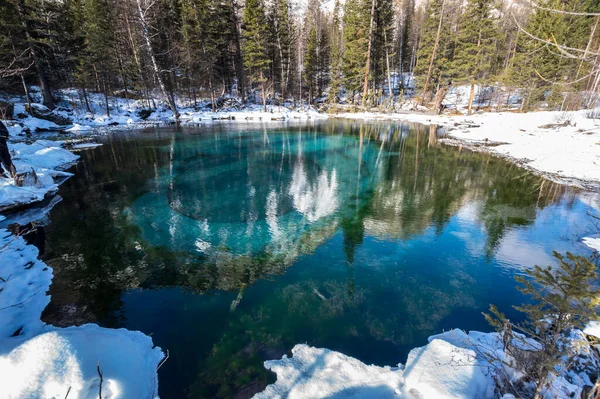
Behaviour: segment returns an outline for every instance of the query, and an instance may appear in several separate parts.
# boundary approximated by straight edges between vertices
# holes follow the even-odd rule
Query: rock
[[[153,112],[153,110],[149,109],[142,109],[138,111],[137,114],[142,120],[146,120],[150,117]]]
[[[70,125],[73,123],[71,119],[62,116],[58,114],[53,112],[46,107],[40,104],[32,103],[31,106],[32,110],[30,110],[29,104],[25,104],[25,110],[33,116],[40,119],[47,120],[56,124],[60,126],[65,126]]]
[[[220,111],[231,110],[238,110],[242,108],[243,106],[238,99],[231,97],[219,97],[215,102],[216,109]]]
[[[8,101],[0,100],[0,119],[13,119],[14,109],[14,105]]]

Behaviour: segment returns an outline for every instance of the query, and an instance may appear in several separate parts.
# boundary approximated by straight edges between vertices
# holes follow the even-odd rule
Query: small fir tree
[[[536,266],[524,275],[515,278],[519,284],[518,290],[531,299],[531,303],[524,304],[515,308],[526,315],[526,321],[520,324],[512,324],[494,305],[490,307],[491,314],[484,314],[486,320],[504,336],[505,349],[515,360],[517,369],[524,373],[525,378],[530,379],[535,383],[535,391],[528,394],[535,399],[541,399],[550,373],[554,372],[556,366],[562,362],[568,339],[568,330],[575,328],[581,328],[593,319],[597,319],[596,309],[600,293],[597,283],[598,276],[595,264],[588,258],[567,253],[566,257],[555,252],[554,256],[558,261],[558,268]],[[527,338],[533,339],[539,344],[539,348],[532,348]],[[525,337],[511,334],[513,329],[525,334]],[[530,396],[525,392],[519,394]]]

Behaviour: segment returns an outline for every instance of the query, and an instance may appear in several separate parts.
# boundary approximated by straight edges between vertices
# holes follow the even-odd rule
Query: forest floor
[[[46,293],[52,281],[52,269],[38,259],[37,249],[20,237],[12,235],[7,228],[12,223],[23,225],[40,219],[53,205],[52,195],[70,174],[64,170],[79,159],[73,152],[90,148],[98,144],[88,142],[88,133],[99,128],[119,129],[144,127],[148,124],[170,124],[173,119],[170,110],[154,111],[143,120],[138,110],[123,106],[110,117],[103,116],[99,108],[95,114],[76,112],[67,108],[59,109],[56,114],[70,119],[73,123],[65,128],[49,121],[25,115],[15,121],[8,121],[11,138],[9,145],[18,172],[36,172],[27,176],[26,187],[19,187],[10,179],[0,178],[0,210],[19,207],[45,199],[45,206],[0,217],[0,317],[0,386],[12,397],[97,397],[101,380],[104,397],[157,397],[157,367],[163,356],[161,349],[152,346],[152,339],[139,332],[101,328],[95,325],[61,328],[45,325],[39,319],[50,298]],[[369,366],[337,352],[298,345],[293,349],[293,357],[265,362],[265,367],[277,373],[277,381],[256,398],[382,397],[399,398],[493,398],[494,374],[498,368],[485,353],[492,354],[500,360],[509,360],[502,349],[502,339],[499,334],[453,331],[429,338],[429,345],[412,350],[405,365],[390,367]],[[443,126],[448,134],[447,143],[493,153],[508,158],[522,166],[560,182],[594,188],[600,180],[600,121],[587,117],[586,113],[535,112],[527,114],[487,113],[470,116],[433,116],[420,113],[392,114],[360,113],[334,116],[356,119],[389,119]],[[232,110],[218,113],[192,108],[182,109],[182,119],[187,123],[211,123],[216,120],[267,123],[328,117],[313,111],[295,111],[273,106],[265,114],[259,105],[241,110]],[[556,398],[578,397],[583,386],[594,383],[585,372],[562,369],[553,378],[546,396]],[[568,361],[586,362],[594,351],[582,331],[573,331]],[[64,141],[34,140],[26,132],[66,132]],[[600,328],[593,326],[585,332],[600,337]],[[588,246],[598,249],[597,238],[588,238]],[[24,113],[24,103],[15,106],[15,113]]]

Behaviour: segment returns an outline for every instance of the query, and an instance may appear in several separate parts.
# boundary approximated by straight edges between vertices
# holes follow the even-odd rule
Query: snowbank
[[[313,348],[303,344],[295,346],[292,350],[293,357],[279,360],[265,362],[265,367],[276,373],[278,377],[277,382],[269,386],[262,392],[254,396],[255,399],[298,398],[333,398],[337,397],[370,398],[397,398],[403,383],[403,374],[401,369],[386,367],[368,366],[355,359],[327,349]]]
[[[100,128],[130,129],[147,127],[148,125],[167,124],[175,123],[174,114],[160,102],[149,104],[142,100],[131,100],[114,96],[109,97],[110,115],[106,112],[104,96],[98,93],[88,93],[89,112],[83,104],[81,94],[75,89],[64,89],[57,93],[59,100],[55,111],[43,110],[61,121],[73,122],[62,126],[48,120],[33,117],[26,112],[26,103],[24,98],[18,97],[6,99],[14,104],[14,113],[18,119],[4,121],[11,136],[21,136],[29,132],[65,132],[73,134],[82,134]],[[302,121],[327,118],[327,115],[319,113],[313,108],[293,110],[285,106],[267,105],[266,112],[261,104],[241,104],[237,99],[225,98],[230,100],[234,106],[230,107],[225,106],[217,112],[212,112],[208,101],[200,101],[195,107],[187,102],[179,101],[180,124],[187,125],[208,124],[217,122],[232,123],[266,123],[286,121]],[[39,104],[33,104],[36,109],[45,108]]]
[[[51,397],[98,398],[100,383],[97,367],[99,363],[102,374],[102,398],[148,398],[157,396],[158,388],[156,369],[163,356],[161,348],[154,348],[150,337],[138,332],[102,328],[92,324],[61,329],[46,325],[40,320],[41,314],[51,298],[47,295],[52,279],[52,269],[37,258],[38,252],[34,246],[27,245],[23,238],[13,236],[6,230],[0,229],[0,335],[0,383],[3,397],[15,398],[28,397]]]
[[[374,113],[340,114],[338,117],[368,120],[374,119],[407,121],[445,126],[450,137],[459,140],[458,144],[466,145],[476,150],[490,152],[512,160],[525,167],[542,174],[552,179],[576,185],[590,185],[596,187],[600,184],[600,120],[588,118],[585,110],[576,112],[484,113],[468,116],[438,116],[422,114],[380,114]]]
[[[68,391],[70,398],[99,398],[100,379],[97,368],[99,364],[102,375],[102,398],[148,398],[157,397],[158,387],[156,368],[163,357],[162,350],[153,347],[151,338],[139,332],[101,328],[96,325],[89,324],[78,327],[73,327],[44,332],[24,342],[9,353],[0,357],[0,384],[4,393],[9,397],[65,398]]]
[[[600,252],[600,238],[598,238],[584,237],[582,240],[584,244],[596,251],[599,252]]]
[[[40,207],[11,214],[9,218],[0,215],[0,378],[1,396],[11,398],[98,398],[100,386],[99,365],[102,375],[102,398],[149,398],[158,396],[158,385],[156,369],[163,356],[161,348],[154,348],[150,337],[138,332],[100,328],[96,324],[61,329],[46,325],[41,320],[41,315],[51,298],[47,295],[52,279],[52,269],[38,259],[38,248],[26,244],[23,238],[13,235],[3,227],[15,223],[26,225],[32,221],[43,220],[47,212],[62,199],[55,195]],[[57,192],[59,184],[72,174],[60,171],[80,158],[64,148],[65,142],[39,140],[31,144],[21,143],[8,143],[18,173],[33,172],[26,175],[22,186],[16,186],[14,179],[0,178],[0,211],[44,200],[48,195]],[[78,144],[77,149],[91,148],[93,144]]]
[[[459,329],[432,336],[427,345],[411,350],[405,366],[391,367],[368,366],[354,358],[329,350],[313,348],[303,344],[294,346],[291,359],[285,356],[280,360],[265,362],[265,367],[277,373],[277,381],[256,395],[254,399],[279,398],[301,399],[307,398],[352,398],[439,399],[490,399],[495,397],[494,375],[501,371],[510,378],[518,378],[519,374],[510,368],[511,359],[503,350],[502,337],[496,333],[471,332],[467,334]],[[546,398],[561,399],[579,397],[584,385],[593,385],[583,367],[564,369],[559,368],[557,377],[549,373],[550,383],[544,394]],[[580,362],[589,360],[592,349],[582,332],[575,330],[570,336],[569,363],[581,366]],[[525,340],[520,347],[527,345],[529,350],[538,346],[534,341]]]
[[[13,161],[18,173],[35,171],[35,177],[31,175],[27,177],[22,186],[18,186],[12,178],[0,178],[0,210],[4,210],[18,207],[43,200],[46,196],[57,191],[60,183],[73,174],[60,170],[69,166],[80,157],[63,148],[64,142],[56,142],[45,140],[38,140],[32,144],[20,143],[9,143],[9,149],[12,155]]]

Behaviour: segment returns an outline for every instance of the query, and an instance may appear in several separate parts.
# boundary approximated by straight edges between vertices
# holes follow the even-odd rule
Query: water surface
[[[82,153],[82,160],[74,169],[75,175],[59,189],[64,200],[53,208],[45,235],[45,259],[54,269],[52,300],[44,315],[46,321],[62,325],[87,322],[138,330],[151,335],[155,343],[171,353],[168,362],[159,370],[160,394],[163,398],[249,397],[275,378],[261,366],[264,360],[280,357],[298,343],[330,348],[378,365],[394,365],[405,360],[409,349],[425,344],[429,335],[451,328],[489,330],[481,314],[492,302],[516,321],[520,316],[510,308],[524,300],[515,289],[513,276],[536,264],[552,264],[552,250],[591,254],[579,241],[583,235],[598,232],[591,215],[598,215],[598,197],[548,182],[497,158],[440,144],[438,129],[418,125],[329,121],[318,124],[273,128],[226,125],[188,129],[164,128],[110,135],[101,139],[104,146]]]

